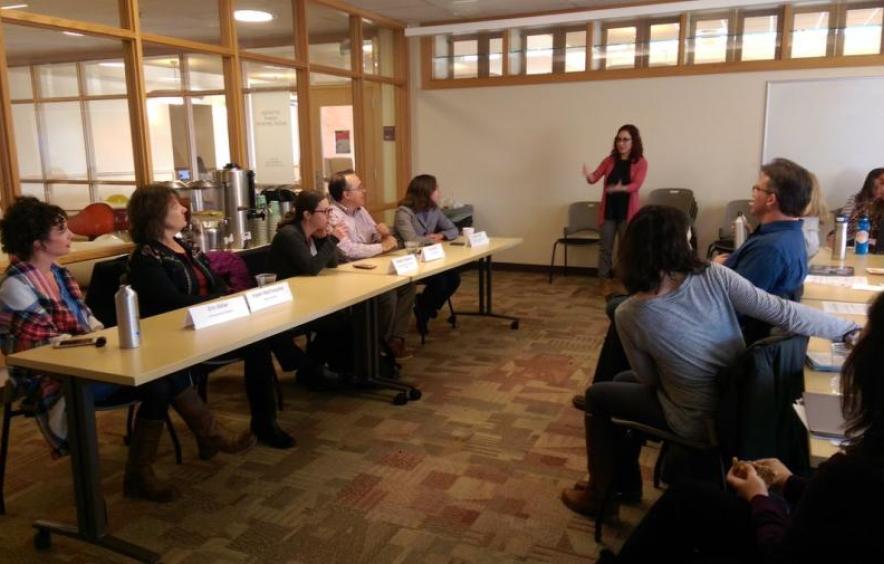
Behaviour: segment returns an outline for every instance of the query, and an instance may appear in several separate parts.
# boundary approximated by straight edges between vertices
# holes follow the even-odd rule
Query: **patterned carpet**
[[[417,355],[404,363],[405,376],[420,383],[424,399],[397,408],[384,397],[308,392],[296,386],[288,373],[283,379],[286,408],[280,415],[281,424],[298,438],[298,448],[285,452],[259,447],[242,456],[220,455],[210,462],[198,461],[192,436],[176,418],[184,450],[184,464],[175,466],[170,441],[164,440],[157,471],[175,480],[184,496],[173,504],[159,505],[122,498],[123,411],[99,414],[103,480],[112,534],[162,553],[165,563],[245,562],[376,563],[594,562],[598,552],[592,521],[567,510],[559,500],[560,490],[586,475],[582,414],[570,406],[570,397],[590,380],[607,323],[598,281],[582,277],[557,278],[551,286],[541,274],[502,272],[495,274],[495,310],[521,316],[521,328],[513,332],[505,321],[462,316],[453,331],[441,318],[433,322],[427,344],[421,347],[416,334],[409,337]],[[39,518],[73,521],[74,511],[68,460],[51,461],[33,422],[15,419],[6,482],[8,515],[0,517],[0,562],[121,562],[109,552],[56,536],[51,551],[39,555],[33,550],[31,522]],[[244,428],[249,420],[238,365],[213,374],[209,388],[209,402],[229,426]],[[605,542],[616,549],[658,493],[646,482],[644,503],[621,509],[622,524],[605,528]],[[468,272],[454,305],[466,311],[477,306],[477,276]],[[647,446],[641,458],[647,482],[657,451]]]

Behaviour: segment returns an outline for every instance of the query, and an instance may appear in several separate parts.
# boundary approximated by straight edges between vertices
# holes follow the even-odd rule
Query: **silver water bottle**
[[[832,259],[837,260],[843,260],[846,258],[847,248],[847,218],[844,216],[838,216],[835,218],[834,241],[832,251]]]
[[[115,295],[115,305],[118,327],[119,344],[121,348],[136,348],[140,346],[141,342],[140,318],[137,293],[128,285],[121,285]]]
[[[748,232],[748,228],[746,220],[741,211],[737,216],[733,221],[734,241],[734,250],[740,248],[747,238]]]

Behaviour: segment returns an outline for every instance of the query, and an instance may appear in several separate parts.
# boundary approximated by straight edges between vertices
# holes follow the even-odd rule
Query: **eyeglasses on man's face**
[[[752,185],[752,192],[759,191],[768,194],[773,194],[774,192],[770,190],[764,189],[756,185]]]
[[[313,214],[314,213],[320,214],[324,214],[328,215],[332,212],[332,208],[331,207],[327,207],[327,208],[318,209],[314,210]]]

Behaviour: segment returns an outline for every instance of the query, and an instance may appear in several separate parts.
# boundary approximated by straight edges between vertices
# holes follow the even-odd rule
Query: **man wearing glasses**
[[[361,180],[353,170],[344,170],[334,174],[329,182],[329,192],[333,201],[330,216],[330,226],[345,225],[347,234],[338,244],[338,253],[343,263],[375,256],[396,249],[399,245],[387,225],[375,222],[365,207],[366,191]],[[378,296],[379,327],[389,350],[398,358],[405,356],[405,336],[414,304],[415,294],[414,284],[409,284]]]
[[[807,255],[800,217],[810,201],[812,182],[809,172],[799,165],[787,159],[778,158],[762,166],[757,182],[752,188],[750,212],[759,225],[741,247],[729,255],[720,255],[714,259],[737,272],[757,287],[780,297],[797,300],[808,271]],[[770,328],[749,320],[744,320],[744,333],[747,343],[766,336]]]

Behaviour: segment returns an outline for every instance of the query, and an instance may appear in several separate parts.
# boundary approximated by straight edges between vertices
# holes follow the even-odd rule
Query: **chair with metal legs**
[[[564,246],[563,273],[567,277],[568,258],[568,246],[586,246],[599,243],[600,239],[599,220],[599,202],[581,201],[570,204],[568,210],[568,223],[563,229],[563,236],[554,242],[549,270],[549,282],[552,283],[553,274],[557,249],[560,244]]]

